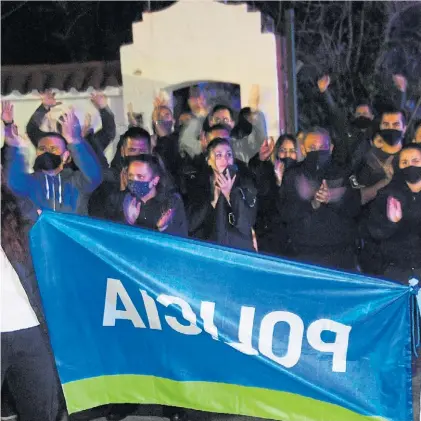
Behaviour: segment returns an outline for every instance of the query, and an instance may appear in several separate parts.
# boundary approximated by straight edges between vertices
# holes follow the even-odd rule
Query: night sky
[[[46,64],[92,61],[119,60],[119,49],[122,44],[132,42],[131,26],[133,21],[141,20],[142,12],[148,10],[148,1],[119,2],[111,1],[74,1],[70,2],[60,1],[38,2],[26,1],[22,2],[14,1],[1,1],[2,25],[1,29],[2,43],[2,54],[1,61],[3,65]],[[278,9],[278,2],[248,2],[276,16]],[[174,1],[152,1],[149,4],[152,12],[172,5]],[[292,2],[283,2],[282,7],[288,7]]]

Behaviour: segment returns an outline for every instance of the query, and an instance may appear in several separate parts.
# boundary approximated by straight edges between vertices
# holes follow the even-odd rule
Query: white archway
[[[147,123],[152,114],[153,100],[157,92],[161,89],[171,91],[198,81],[213,81],[230,83],[240,85],[242,106],[248,105],[248,98],[252,85],[256,84],[260,85],[261,109],[266,115],[268,132],[272,135],[278,135],[280,122],[279,101],[282,84],[278,82],[278,49],[279,43],[275,34],[261,32],[261,12],[248,12],[246,4],[226,5],[218,2],[202,1],[180,1],[170,7],[159,12],[144,14],[143,21],[133,23],[133,44],[122,46],[120,52],[125,104],[132,102],[136,111],[143,111]]]

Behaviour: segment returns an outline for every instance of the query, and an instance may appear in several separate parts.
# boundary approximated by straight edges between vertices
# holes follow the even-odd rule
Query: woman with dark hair
[[[381,275],[386,278],[394,280],[406,285],[411,277],[421,280],[421,144],[412,143],[403,147],[399,154],[398,169],[389,184],[381,190],[371,205],[367,220],[368,229],[371,236],[375,240],[381,255],[379,267],[382,267]],[[414,421],[416,420],[420,411],[421,363],[421,359],[413,359],[413,399]]]
[[[17,412],[21,421],[55,421],[57,416],[59,407],[58,395],[59,391],[55,368],[46,333],[42,328],[44,321],[39,293],[28,246],[28,231],[30,226],[21,215],[18,204],[15,197],[6,186],[2,176],[1,191],[1,271],[2,275],[1,322],[1,386],[6,382],[15,403]]]
[[[234,165],[234,154],[229,139],[216,138],[209,143],[206,152],[207,167],[199,174],[187,193],[187,212],[189,223],[189,233],[192,237],[204,240],[208,240],[226,246],[252,250],[253,246],[252,231],[255,219],[256,205],[256,190],[252,179],[248,177],[246,173]]]
[[[286,134],[279,137],[275,145],[273,139],[265,140],[258,153],[249,161],[249,168],[253,172],[258,188],[258,201],[259,205],[256,219],[255,230],[260,251],[285,256],[289,254],[289,245],[288,238],[285,227],[280,218],[279,188],[281,187],[284,173],[289,168],[295,165],[297,161],[297,143],[293,135]]]
[[[123,191],[116,192],[108,197],[106,207],[113,210],[113,214],[108,216],[113,220],[176,235],[187,236],[187,224],[183,202],[180,195],[176,192],[170,177],[159,158],[153,155],[140,155],[127,158],[126,164],[127,186]]]

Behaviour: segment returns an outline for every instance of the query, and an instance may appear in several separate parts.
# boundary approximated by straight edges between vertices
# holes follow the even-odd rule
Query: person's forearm
[[[85,186],[87,191],[93,191],[97,187],[98,187],[102,180],[102,171],[97,157],[94,151],[90,145],[84,140],[81,139],[78,141],[68,145],[69,150],[75,163],[79,169],[84,178],[86,182]]]
[[[41,104],[35,111],[29,120],[26,127],[26,131],[32,143],[36,146],[39,140],[45,132],[39,129],[46,115],[49,111],[49,109],[45,107]]]
[[[9,188],[16,194],[24,196],[28,196],[32,188],[32,176],[26,172],[25,167],[25,160],[23,148],[19,147],[9,147],[7,154],[6,169],[8,184]]]
[[[180,151],[183,151],[187,153],[192,157],[201,153],[201,144],[198,138],[200,134],[203,124],[205,118],[198,117],[191,119],[182,132],[180,136]]]
[[[390,179],[387,179],[387,178],[380,181],[374,185],[370,187],[365,187],[361,189],[361,204],[364,205],[373,200],[377,195],[378,191],[385,187],[390,183]]]

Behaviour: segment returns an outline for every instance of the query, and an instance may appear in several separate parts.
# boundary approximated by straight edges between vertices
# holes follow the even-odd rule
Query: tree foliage
[[[331,75],[333,91],[338,102],[349,112],[361,98],[382,98],[392,83],[392,73],[402,73],[408,78],[410,91],[416,97],[421,94],[421,2],[417,1],[313,1],[247,1],[249,5],[260,10],[272,18],[276,32],[284,33],[284,12],[291,7],[295,9],[296,45],[297,59],[303,64],[298,74],[299,101],[301,126],[323,122],[324,113],[320,107],[316,84],[317,78],[326,73]],[[96,60],[115,60],[119,58],[119,49],[122,44],[131,42],[131,23],[141,19],[142,13],[149,10],[153,12],[170,6],[174,1],[136,1],[130,2],[70,1],[32,2],[3,2],[2,7],[2,64],[27,64],[69,62],[80,62]]]

